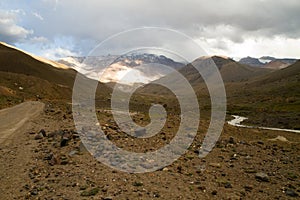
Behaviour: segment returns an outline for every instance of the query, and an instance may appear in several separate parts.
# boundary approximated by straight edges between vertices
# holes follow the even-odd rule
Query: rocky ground
[[[97,161],[84,147],[81,143],[79,135],[75,129],[70,110],[68,105],[47,103],[41,115],[29,121],[12,137],[0,144],[0,199],[137,199],[298,199],[300,194],[300,135],[295,133],[239,128],[225,125],[223,132],[216,146],[208,156],[202,159],[198,158],[198,150],[205,132],[205,127],[208,122],[204,120],[200,122],[204,128],[200,130],[189,151],[171,165],[154,172],[138,174],[132,174],[115,170]],[[154,139],[135,140],[118,131],[109,114],[100,114],[100,122],[109,138],[118,145],[130,150],[141,152],[152,150],[162,146],[172,139],[176,115],[169,120],[165,130]],[[273,139],[278,136],[283,136],[278,139]],[[142,120],[141,115],[136,118]],[[284,141],[283,137],[289,141]]]

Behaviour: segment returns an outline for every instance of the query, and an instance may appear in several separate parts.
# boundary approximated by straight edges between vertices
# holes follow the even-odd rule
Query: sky
[[[300,58],[300,0],[294,0],[204,0],[95,0],[0,0],[0,41],[16,46],[31,53],[55,60],[70,56],[85,56],[98,44],[115,34],[132,29],[144,27],[159,27],[175,30],[188,36],[204,49],[208,55],[224,55],[235,58],[239,58],[247,56],[259,57],[267,55],[281,58],[285,57]]]

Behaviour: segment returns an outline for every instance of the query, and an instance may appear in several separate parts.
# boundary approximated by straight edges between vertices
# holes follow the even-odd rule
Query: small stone
[[[48,136],[46,135],[46,131],[43,129],[42,128],[39,132],[39,134],[40,134],[44,137]]]
[[[165,169],[164,167],[162,171],[168,171],[169,170],[166,166]]]
[[[134,186],[138,187],[143,186],[143,183],[141,182],[134,182],[133,185]]]
[[[68,155],[72,157],[73,156],[78,154],[79,152],[76,150],[72,150],[71,153],[70,151]]]
[[[114,198],[110,197],[104,197],[100,199],[104,200],[112,200]]]
[[[62,137],[60,144],[61,147],[67,146],[67,144],[69,140],[68,138],[64,137]]]
[[[88,191],[83,191],[81,194],[81,196],[94,196],[99,192],[99,188],[94,188]]]
[[[249,192],[253,190],[253,186],[251,185],[246,185],[245,184],[244,189]]]
[[[30,193],[32,195],[38,195],[38,190],[37,189],[33,189]]]
[[[244,172],[247,173],[252,173],[253,174],[258,172],[254,169],[250,169],[252,168],[248,169],[245,169]]]
[[[285,142],[289,142],[285,137],[281,136],[277,136],[276,138],[270,139],[268,140],[270,141],[277,142],[275,141]]]
[[[56,156],[53,154],[52,154],[51,158],[48,163],[49,163],[49,165],[53,166],[61,163],[60,160],[60,158]]]
[[[265,182],[269,182],[270,180],[268,175],[262,172],[257,173],[255,174],[255,178],[259,181]]]
[[[210,163],[209,166],[216,167],[217,168],[221,168],[221,164],[219,163]]]
[[[235,144],[236,143],[233,137],[230,137],[228,142],[231,144]]]
[[[204,186],[198,186],[198,189],[204,192],[205,190],[206,192],[206,187]]]
[[[262,141],[257,141],[257,144],[264,145],[264,142]]]
[[[82,185],[84,186],[80,186],[80,190],[85,190],[89,187],[86,185]]]
[[[226,182],[228,183],[225,183],[224,187],[227,188],[232,188],[232,186],[230,182]]]
[[[39,140],[43,139],[43,135],[41,133],[37,133],[39,134],[35,135],[34,139],[37,140]]]
[[[153,197],[158,198],[160,198],[160,194],[158,192],[154,192]]]
[[[215,181],[220,185],[218,186],[224,186],[226,188],[232,188],[232,187],[231,183],[227,180],[223,178],[220,178]]]
[[[285,192],[286,195],[292,197],[298,197],[299,195],[293,190],[289,189],[288,188]]]
[[[66,165],[70,162],[67,160],[63,160],[63,162],[62,160],[60,164],[62,165]]]

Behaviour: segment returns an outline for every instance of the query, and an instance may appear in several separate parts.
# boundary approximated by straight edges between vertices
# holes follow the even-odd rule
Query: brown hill
[[[52,101],[53,100],[61,100],[71,102],[73,85],[77,74],[82,76],[88,83],[95,82],[95,80],[91,80],[78,73],[74,70],[57,64],[58,63],[34,56],[3,43],[0,43],[0,104],[15,104],[24,100],[38,98]],[[98,85],[97,96],[100,98],[109,96],[111,89],[99,82]]]
[[[179,71],[193,84],[195,80],[197,80],[201,79],[201,77],[193,67],[193,66],[198,67],[206,66],[205,67],[215,64],[218,68],[222,77],[224,82],[234,82],[245,81],[252,78],[266,74],[270,73],[271,71],[272,70],[252,67],[238,63],[233,60],[229,58],[225,58],[217,56],[212,56],[214,57],[206,58],[201,58],[197,59],[191,63],[191,64],[180,70]]]
[[[4,45],[2,42],[0,45],[0,71],[28,75],[40,78],[56,84],[59,84],[71,87],[73,86],[74,79],[76,75],[76,71],[72,69],[68,69],[56,68],[49,64],[36,59],[30,55],[11,47]]]
[[[276,70],[285,68],[289,66],[290,64],[282,62],[283,61],[276,60],[274,61],[272,61],[264,66],[264,68],[272,69]]]
[[[199,73],[196,69],[197,68],[201,70],[201,68],[205,69],[209,69],[211,67],[216,66],[219,70],[224,82],[225,83],[246,81],[257,77],[271,73],[274,70],[251,67],[238,63],[233,60],[229,58],[225,58],[217,56],[211,57],[202,57],[196,60],[182,68],[178,70],[192,86],[197,93],[201,91],[203,94],[208,92],[205,92],[205,85],[203,79]],[[178,86],[178,90],[180,90],[181,81],[172,74],[169,75],[158,80],[153,82],[149,85],[144,87],[141,91],[143,93],[166,94],[166,91],[157,86],[152,84],[158,83],[158,84],[162,83],[174,85]]]
[[[298,79],[300,76],[300,61],[297,61],[297,62],[285,68],[275,71],[274,72],[261,77],[253,81],[251,84],[255,85],[256,84],[269,84],[275,82],[281,81],[285,81],[287,84],[293,80]],[[300,82],[299,83],[300,85]]]
[[[254,124],[267,127],[273,127],[295,129],[300,129],[299,125],[300,101],[300,60],[286,68],[278,70],[266,75],[259,77],[247,82],[235,84],[227,85],[228,109],[230,113],[249,117],[249,124]]]

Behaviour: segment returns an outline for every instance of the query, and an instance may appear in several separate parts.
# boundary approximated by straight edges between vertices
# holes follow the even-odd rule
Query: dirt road
[[[4,143],[12,138],[22,127],[27,121],[36,117],[40,114],[44,107],[44,104],[40,102],[35,102],[31,101],[29,102],[25,102],[16,106],[13,107],[0,110],[0,144]]]

